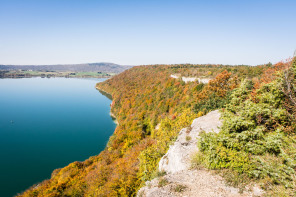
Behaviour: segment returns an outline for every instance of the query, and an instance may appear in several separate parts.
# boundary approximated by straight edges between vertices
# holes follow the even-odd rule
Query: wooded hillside
[[[294,114],[293,108],[289,111],[289,107],[294,108],[293,103],[288,103],[291,87],[286,86],[282,89],[277,86],[262,85],[272,83],[277,78],[276,71],[282,71],[289,67],[289,63],[280,63],[276,65],[263,65],[255,67],[245,66],[199,65],[155,65],[134,67],[104,82],[97,84],[97,88],[112,95],[113,101],[111,106],[119,124],[111,137],[105,150],[101,152],[98,156],[94,156],[83,162],[75,162],[63,168],[53,171],[51,179],[45,181],[23,193],[22,196],[134,196],[141,185],[146,181],[154,177],[157,173],[157,165],[159,160],[166,152],[170,144],[176,137],[180,129],[189,126],[193,119],[215,109],[224,108],[228,111],[232,110],[230,106],[236,101],[239,108],[235,110],[247,109],[238,105],[245,105],[245,101],[256,103],[265,102],[269,99],[287,99],[286,104],[282,103],[282,110],[287,109],[290,114]],[[240,144],[232,144],[232,141],[227,141],[218,146],[202,144],[206,164],[211,168],[227,168],[231,167],[238,168],[243,167],[242,173],[245,169],[251,169],[252,165],[248,160],[237,163],[235,155],[240,155],[240,151],[244,151],[244,154],[250,154],[248,151],[257,149],[239,149]],[[231,158],[236,165],[213,165],[212,160],[222,155],[212,155],[207,153],[210,146],[221,148],[229,153]],[[257,124],[251,128],[259,131],[256,125],[266,125],[275,132],[282,122],[272,122],[279,119],[265,120],[271,117],[262,112],[262,116],[251,116]],[[177,73],[186,76],[210,77],[214,78],[207,84],[192,82],[186,83],[179,79],[172,79],[169,75]],[[265,91],[283,92],[281,97],[264,98],[258,95],[265,95],[264,88],[271,88]],[[284,127],[287,134],[293,133],[292,126],[284,117]],[[238,133],[248,129],[241,123],[242,128],[237,130],[238,126],[229,127],[232,133]],[[208,138],[217,140],[206,134],[203,138],[206,143]],[[251,134],[244,138],[247,144]],[[272,153],[279,154],[278,148]],[[275,106],[282,102],[277,100]],[[227,151],[235,149],[235,153]],[[294,155],[295,162],[295,152],[287,154]],[[282,117],[283,110],[278,116]],[[224,117],[231,119],[230,115]],[[249,79],[248,83],[243,79]],[[286,91],[288,96],[284,97]],[[278,136],[270,135],[275,138]],[[278,184],[286,183],[283,181]],[[239,112],[245,114],[248,112]]]

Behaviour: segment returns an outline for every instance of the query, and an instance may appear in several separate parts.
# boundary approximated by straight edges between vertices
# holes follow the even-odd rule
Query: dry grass
[[[187,188],[187,186],[179,184],[174,187],[174,192],[176,192],[180,193],[186,190]]]
[[[158,187],[163,187],[169,183],[167,179],[165,178],[160,178],[158,183]]]

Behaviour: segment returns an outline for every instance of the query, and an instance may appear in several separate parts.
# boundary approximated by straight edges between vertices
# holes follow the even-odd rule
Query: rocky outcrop
[[[159,171],[165,171],[166,175],[146,182],[146,186],[141,188],[138,193],[138,197],[172,197],[176,196],[213,197],[235,197],[256,196],[260,196],[263,192],[260,188],[254,187],[242,193],[241,194],[238,188],[227,186],[221,177],[206,170],[202,170],[190,169],[192,155],[198,151],[197,143],[200,131],[209,132],[219,132],[219,128],[222,124],[219,111],[218,110],[210,112],[206,115],[194,120],[190,128],[185,128],[181,130],[177,139],[173,145],[169,149],[167,153],[161,159],[159,163]]]
[[[197,145],[197,141],[199,137],[199,133],[202,131],[209,132],[219,132],[219,128],[222,124],[220,120],[220,114],[217,110],[209,113],[205,116],[203,116],[194,120],[190,128],[185,128],[181,130],[177,139],[173,145],[172,145],[168,151],[161,159],[159,163],[159,170],[164,171],[168,173],[174,173],[182,171],[190,168],[191,158],[194,153],[198,151]]]
[[[210,83],[208,82],[212,79],[208,78],[204,78],[190,77],[182,77],[177,75],[173,75],[172,73],[171,77],[176,79],[181,78],[185,83],[190,82],[198,81],[200,83],[205,83],[203,84]]]

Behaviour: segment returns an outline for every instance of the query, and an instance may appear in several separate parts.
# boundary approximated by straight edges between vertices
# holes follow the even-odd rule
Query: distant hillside
[[[82,72],[96,72],[115,73],[119,73],[132,67],[130,66],[124,66],[112,63],[86,63],[84,64],[71,64],[51,65],[0,65],[0,70],[22,70],[43,71],[63,71]]]

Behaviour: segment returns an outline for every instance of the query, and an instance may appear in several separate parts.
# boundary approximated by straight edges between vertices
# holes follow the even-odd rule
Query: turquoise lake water
[[[105,147],[109,138],[113,133],[116,126],[109,114],[111,101],[95,89],[95,83],[105,80],[104,79],[42,78],[28,78],[24,79],[0,79],[0,190],[0,197],[10,197],[45,179],[50,178],[51,174],[54,169],[63,167],[74,161],[83,161],[91,156],[99,154]]]

